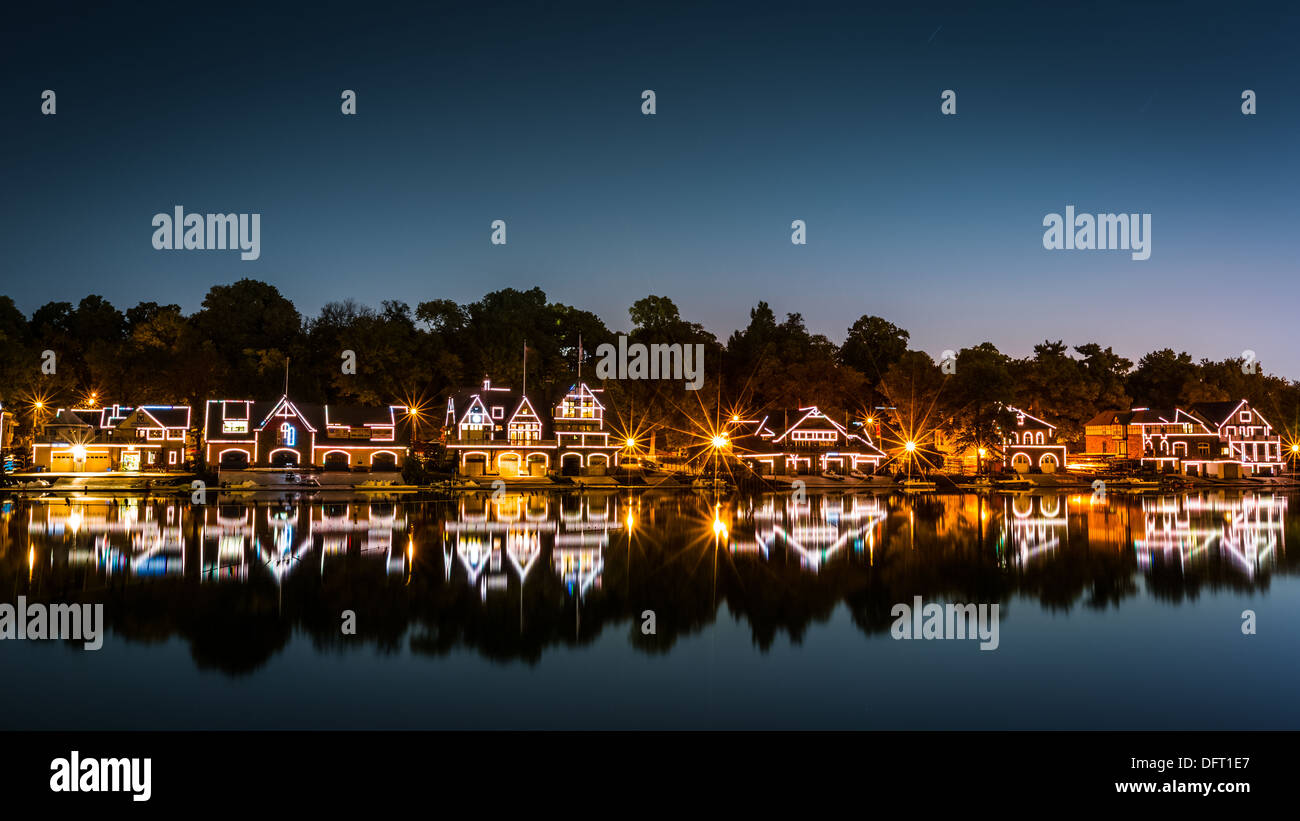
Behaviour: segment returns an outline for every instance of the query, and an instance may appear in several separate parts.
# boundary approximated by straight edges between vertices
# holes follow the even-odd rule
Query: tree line
[[[49,302],[26,316],[9,297],[0,296],[0,401],[29,426],[36,401],[48,408],[83,405],[92,392],[100,401],[125,405],[187,403],[198,407],[208,398],[276,398],[283,391],[287,358],[290,395],[307,402],[401,403],[422,409],[420,435],[430,436],[441,422],[441,402],[448,392],[492,378],[496,384],[520,386],[526,364],[529,393],[549,398],[577,378],[579,340],[585,354],[584,377],[594,382],[595,350],[624,332],[631,342],[704,345],[706,381],[700,391],[685,391],[679,380],[605,382],[613,427],[630,432],[658,431],[664,447],[675,447],[734,416],[758,417],[814,404],[842,420],[880,416],[911,436],[937,431],[976,446],[995,442],[1009,404],[1058,424],[1066,441],[1081,442],[1084,423],[1102,410],[1139,406],[1164,407],[1201,401],[1248,399],[1286,436],[1300,423],[1300,385],[1237,358],[1198,361],[1171,348],[1153,351],[1134,362],[1095,342],[1043,341],[1026,357],[1007,356],[988,341],[961,349],[946,369],[928,353],[911,349],[909,332],[878,316],[864,314],[847,329],[842,345],[809,330],[799,312],[779,318],[765,301],[751,309],[749,323],[723,340],[701,325],[683,318],[671,298],[650,295],[631,304],[625,328],[609,328],[595,313],[549,300],[541,288],[496,290],[469,304],[435,298],[415,305],[388,299],[375,308],[350,300],[328,303],[314,316],[305,316],[271,284],[247,279],[210,288],[197,311],[146,301],[122,311],[98,294],[73,302]],[[354,375],[341,368],[345,350],[357,356]],[[45,351],[55,352],[55,373],[42,372]]]

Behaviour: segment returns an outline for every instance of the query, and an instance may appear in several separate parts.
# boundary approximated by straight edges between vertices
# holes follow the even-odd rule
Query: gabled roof
[[[1049,423],[1044,420],[1016,407],[1010,406],[1006,406],[1006,410],[1016,414],[1018,418],[1023,417],[1027,420],[1031,420],[1038,425],[1055,431],[1056,426]],[[1035,427],[1035,425],[1022,425],[1018,427]]]
[[[1084,426],[1107,426],[1128,424],[1132,420],[1133,412],[1129,411],[1106,410],[1099,413],[1091,419],[1086,422]]]
[[[99,410],[95,409],[64,409],[60,408],[46,426],[56,426],[97,427]]]
[[[1177,408],[1138,408],[1133,410],[1129,423],[1136,425],[1167,424],[1174,424],[1177,416]]]
[[[253,418],[261,417],[261,421],[255,426],[259,429],[264,429],[273,417],[277,416],[285,406],[305,424],[311,432],[316,432],[317,428],[310,416],[316,415],[315,421],[319,423],[323,420],[320,414],[310,414],[306,411],[311,410],[313,406],[304,405],[300,407],[294,403],[285,395],[270,405],[270,410],[260,414],[256,412],[259,403],[255,403]],[[314,406],[317,410],[321,406]]]
[[[1231,401],[1207,402],[1192,403],[1191,407],[1194,411],[1202,416],[1212,427],[1216,429],[1231,421],[1239,408],[1246,406],[1246,410],[1251,410],[1246,399]]]
[[[570,396],[576,396],[580,398],[587,396],[591,398],[597,408],[604,410],[604,406],[596,395],[598,393],[603,393],[603,389],[592,389],[586,382],[579,382],[570,386],[566,391],[562,392],[553,404],[556,409],[563,403],[564,399]]]
[[[787,438],[795,430],[834,430],[838,437],[843,436],[845,447],[861,447],[877,453],[883,457],[884,453],[870,441],[869,436],[864,436],[851,432],[824,413],[815,405],[797,409],[802,416],[779,435],[771,439],[772,445],[786,443]]]
[[[145,428],[154,427],[187,429],[190,424],[190,416],[191,410],[189,406],[140,406],[130,413],[119,423],[118,428]]]
[[[744,419],[734,418],[726,423],[727,434],[734,448],[742,452],[747,451],[757,452],[771,445],[771,441],[777,433],[768,426],[768,416],[757,419]]]
[[[302,424],[321,439],[326,438],[330,425],[345,425],[349,427],[397,427],[396,412],[402,406],[326,405],[293,402],[286,396],[274,401],[253,401],[249,403],[249,430],[243,434],[230,434],[223,431],[223,419],[220,412],[212,412],[213,406],[220,406],[223,400],[209,400],[208,407],[206,436],[211,439],[251,438],[272,423],[280,409],[287,404]],[[224,400],[244,406],[247,400]],[[156,414],[152,408],[148,408],[152,414]]]
[[[525,409],[533,414],[541,424],[540,440],[551,439],[551,426],[550,413],[538,413],[538,400],[513,389],[501,387],[477,387],[459,390],[449,396],[443,426],[454,435],[454,428],[465,422],[468,414],[477,406],[487,417],[486,422],[501,427],[503,436],[509,423]],[[503,408],[501,418],[493,418],[490,411],[494,406]]]

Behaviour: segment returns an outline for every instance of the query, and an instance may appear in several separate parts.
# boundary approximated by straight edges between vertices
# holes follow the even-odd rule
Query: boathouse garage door
[[[567,476],[575,476],[581,474],[582,458],[579,454],[565,454],[561,460],[561,474]]]
[[[221,470],[242,470],[247,468],[249,463],[248,456],[244,451],[234,450],[230,450],[221,454],[219,464]]]
[[[464,455],[462,465],[462,473],[466,476],[483,476],[486,472],[487,458],[484,454],[478,453],[472,453]]]
[[[298,454],[294,451],[282,450],[273,454],[271,460],[272,467],[286,467],[297,466],[299,462]]]
[[[349,469],[349,454],[339,451],[333,451],[326,454],[323,463],[323,469],[330,471],[345,471]]]
[[[393,454],[385,452],[379,452],[374,455],[371,466],[372,471],[396,471],[396,460]]]
[[[518,454],[511,453],[501,454],[498,460],[498,471],[501,476],[506,477],[516,477],[520,475],[520,471],[519,467],[520,463]]]
[[[547,458],[544,454],[532,453],[527,456],[527,461],[528,475],[536,477],[545,475],[547,471]]]

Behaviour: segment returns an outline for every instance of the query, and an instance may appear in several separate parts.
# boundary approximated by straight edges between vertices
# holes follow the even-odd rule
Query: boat
[[[316,490],[321,488],[321,482],[314,476],[288,471],[246,471],[239,474],[245,478],[241,481],[222,484],[222,490],[252,490],[275,489]]]
[[[1125,477],[1107,481],[1107,485],[1125,489],[1137,490],[1144,489],[1154,489],[1159,487],[1161,483],[1159,479],[1148,479],[1132,477]]]
[[[937,489],[937,482],[921,479],[906,479],[899,483],[904,492],[920,492],[931,491]]]
[[[1031,481],[1025,478],[1006,478],[1004,479],[997,479],[993,480],[994,485],[999,489],[1004,490],[1025,490],[1029,489],[1034,485]]]

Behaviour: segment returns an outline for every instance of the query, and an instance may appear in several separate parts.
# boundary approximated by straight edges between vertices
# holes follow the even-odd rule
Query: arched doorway
[[[1055,454],[1051,453],[1044,453],[1039,461],[1039,466],[1043,473],[1054,473],[1059,467],[1059,461]]]
[[[372,471],[387,471],[389,472],[397,470],[395,455],[389,452],[381,451],[373,455],[371,466]]]
[[[520,462],[518,454],[512,453],[500,454],[498,461],[498,471],[501,476],[511,478],[516,477],[520,475]]]
[[[1015,454],[1012,460],[1011,467],[1018,473],[1025,473],[1030,470],[1032,463],[1028,454],[1021,452]]]
[[[346,452],[338,451],[331,451],[325,455],[323,469],[329,471],[347,471],[349,468],[349,456]]]
[[[527,467],[529,476],[545,476],[548,467],[546,454],[532,453],[527,456]]]
[[[561,474],[567,476],[572,476],[577,475],[581,472],[582,462],[582,455],[574,453],[564,454],[561,460]]]
[[[241,450],[229,450],[220,454],[219,461],[219,467],[223,470],[240,470],[247,469],[249,464],[249,458],[247,453]]]
[[[276,468],[289,467],[297,467],[299,463],[299,455],[296,451],[290,450],[280,450],[273,453],[271,457],[271,466]]]
[[[486,454],[480,453],[469,453],[464,456],[462,464],[462,471],[465,476],[483,476],[487,471],[487,459]]]

